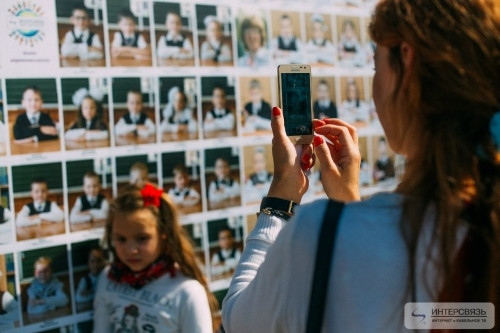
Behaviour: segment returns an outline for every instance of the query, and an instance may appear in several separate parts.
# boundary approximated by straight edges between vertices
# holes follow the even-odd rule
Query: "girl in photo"
[[[217,310],[217,302],[210,292],[205,278],[198,265],[191,242],[179,222],[178,212],[169,197],[161,191],[148,183],[142,190],[133,186],[126,189],[112,202],[105,232],[104,242],[113,254],[114,260],[99,277],[94,302],[94,332],[114,332],[123,327],[123,318],[133,313],[134,320],[138,327],[147,327],[150,332],[213,332],[211,311]]]
[[[107,126],[103,120],[103,110],[101,102],[102,96],[98,96],[97,92],[89,92],[86,88],[82,88],[77,90],[73,96],[73,103],[79,106],[77,118],[65,135],[66,140],[73,141],[107,140],[109,135]]]

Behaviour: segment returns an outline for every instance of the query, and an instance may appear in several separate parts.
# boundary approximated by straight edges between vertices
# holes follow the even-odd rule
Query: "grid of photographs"
[[[0,299],[4,307],[0,313],[0,331],[47,332],[90,332],[92,325],[92,296],[89,279],[105,266],[110,257],[100,248],[110,200],[129,184],[152,183],[170,196],[181,213],[181,223],[191,237],[201,266],[209,281],[211,289],[221,303],[247,236],[255,223],[260,200],[267,192],[273,176],[270,121],[272,107],[278,104],[276,65],[284,63],[309,63],[312,68],[312,99],[315,118],[338,117],[358,127],[362,159],[360,181],[362,196],[393,188],[405,162],[389,150],[376,114],[371,94],[374,46],[366,33],[374,0],[334,0],[312,1],[229,1],[153,1],[115,0],[91,1],[64,0],[42,1],[32,0],[23,5],[38,11],[54,11],[57,42],[52,51],[58,69],[48,76],[42,67],[19,67],[19,75],[6,70],[5,59],[0,69]],[[40,285],[39,272],[45,272],[53,285],[54,303],[49,307],[31,302]],[[318,162],[310,172],[310,188],[302,202],[325,197],[321,183],[321,168]]]

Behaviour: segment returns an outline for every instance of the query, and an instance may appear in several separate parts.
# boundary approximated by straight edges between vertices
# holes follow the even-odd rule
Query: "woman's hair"
[[[254,28],[259,30],[259,32],[261,36],[261,45],[262,47],[265,43],[267,38],[266,32],[265,25],[263,21],[260,17],[256,16],[250,16],[252,17],[248,17],[244,18],[241,24],[240,35],[240,39],[245,49],[249,49],[248,48],[245,41],[245,34],[246,30]]]
[[[405,174],[398,189],[405,196],[401,226],[409,251],[410,269],[409,290],[415,298],[417,244],[427,209],[433,206],[435,213],[435,222],[432,233],[432,243],[428,250],[427,256],[434,246],[438,246],[440,255],[439,281],[427,281],[427,288],[431,285],[443,286],[434,297],[440,301],[471,301],[500,303],[500,167],[494,158],[496,150],[491,141],[489,123],[493,114],[499,110],[500,96],[500,3],[496,0],[384,0],[377,5],[370,29],[371,38],[379,45],[389,48],[389,64],[396,76],[395,90],[388,104],[393,109],[403,101],[404,108],[398,110],[403,117],[399,121],[400,128],[412,124],[420,135],[410,139],[416,152],[408,162]],[[404,41],[414,49],[414,63],[405,77],[407,84],[402,87],[404,68],[401,55],[401,46]],[[466,239],[458,253],[461,225],[465,221],[468,227]]]
[[[206,279],[198,265],[197,258],[195,254],[191,240],[184,228],[180,225],[178,213],[174,204],[166,194],[162,193],[159,208],[152,204],[145,206],[143,197],[139,188],[135,186],[129,186],[114,199],[110,205],[109,213],[105,228],[104,243],[111,251],[116,258],[116,255],[112,241],[112,226],[114,217],[119,214],[130,213],[140,210],[145,209],[149,210],[156,217],[158,230],[159,235],[166,235],[163,245],[163,254],[172,258],[175,263],[177,268],[186,276],[196,280],[203,286],[206,291],[212,313],[213,315],[218,309],[218,302],[209,289]]]
[[[94,116],[95,122],[96,122],[95,127],[99,129],[104,125],[105,125],[103,121],[103,108],[101,103],[91,96],[90,95],[86,95],[82,100],[82,102],[79,107],[76,123],[79,129],[80,128],[85,128],[86,126],[86,120],[83,116],[82,111],[83,100],[88,99],[92,100],[95,104],[96,108],[96,115]]]

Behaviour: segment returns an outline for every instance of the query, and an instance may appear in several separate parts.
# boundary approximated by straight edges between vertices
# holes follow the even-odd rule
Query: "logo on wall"
[[[44,31],[45,22],[43,17],[44,13],[41,6],[31,1],[19,1],[8,8],[9,17],[8,18],[9,37],[17,41],[21,45],[34,47],[35,44],[44,40],[45,35]]]

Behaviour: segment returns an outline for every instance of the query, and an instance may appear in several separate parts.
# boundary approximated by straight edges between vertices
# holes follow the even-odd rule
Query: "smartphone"
[[[280,105],[284,118],[286,134],[294,144],[308,144],[312,143],[314,136],[312,123],[313,115],[311,96],[311,70],[309,65],[303,64],[287,64],[278,66],[278,88],[280,99]]]

